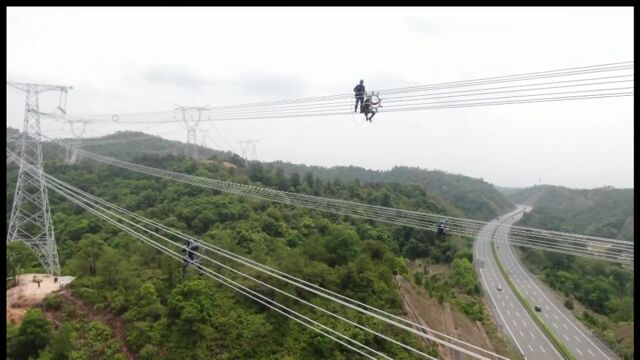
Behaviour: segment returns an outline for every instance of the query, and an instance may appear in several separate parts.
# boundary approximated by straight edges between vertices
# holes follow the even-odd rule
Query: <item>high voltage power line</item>
[[[437,225],[444,217],[440,215],[358,203],[343,200],[331,199],[255,186],[228,182],[153,168],[80,150],[83,157],[146,174],[230,193],[314,209],[337,214],[359,217],[392,224],[436,231]],[[517,226],[513,226],[509,240],[513,245],[538,249],[632,265],[634,246],[633,242],[530,228]],[[486,222],[476,220],[447,217],[450,234],[474,238],[482,227],[486,226]],[[60,146],[67,147],[63,142],[56,141]]]
[[[156,169],[103,156],[80,150],[86,158],[95,160],[156,176],[165,177],[188,183],[246,196],[256,197],[264,200],[275,201],[297,206],[301,206],[334,213],[365,218],[397,225],[408,226],[435,231],[438,223],[443,217],[439,215],[376,206],[339,200],[322,198],[301,194],[284,192],[266,188],[224,182]],[[512,226],[510,242],[514,245],[622,263],[632,265],[633,251],[633,243],[626,241],[535,229],[516,226]],[[486,222],[467,219],[448,218],[449,233],[469,237],[475,237],[480,229],[485,226]],[[69,148],[68,144],[56,141],[61,146]]]
[[[183,246],[157,233],[159,229],[184,240],[195,240],[199,242],[200,246],[217,254],[230,259],[300,288],[374,318],[405,330],[478,359],[484,359],[488,360],[487,355],[495,356],[502,359],[506,358],[492,352],[442,333],[349,298],[256,262],[202,241],[192,236],[186,235],[152,220],[148,219],[115,205],[74,187],[50,175],[44,174],[48,180],[47,185],[67,199],[75,203],[133,235],[140,238],[139,233],[132,233],[132,226],[164,240],[171,245],[181,248]],[[315,309],[337,318],[372,334],[381,337],[417,354],[433,359],[432,357],[395,340],[302,299],[287,293],[275,287],[211,258],[204,256],[204,258],[217,265],[252,280]],[[34,171],[33,167],[8,150],[9,154],[22,166]],[[120,223],[105,215],[105,211],[132,225],[127,226]],[[126,218],[128,216],[150,226],[154,231]],[[153,245],[158,245],[157,241],[145,237],[144,242]],[[427,332],[422,332],[401,324],[400,321]],[[174,258],[182,260],[181,256],[173,250]],[[486,355],[481,355],[464,347],[481,351]],[[198,263],[199,270],[211,270]],[[365,346],[368,350],[373,351],[386,358],[388,357]],[[160,245],[166,250],[172,251],[165,246]],[[448,341],[454,341],[459,345],[453,344]]]
[[[228,193],[333,213],[426,230],[435,231],[443,216],[287,192],[256,186],[239,184],[178,173],[123,161],[78,149],[82,145],[100,145],[119,141],[81,141],[73,128],[73,123],[81,123],[83,132],[87,124],[112,122],[153,124],[183,122],[187,124],[188,142],[195,142],[198,122],[225,121],[342,115],[352,114],[353,93],[225,106],[180,107],[173,111],[81,116],[68,115],[65,110],[67,87],[6,82],[10,86],[20,89],[61,90],[57,114],[40,113],[37,103],[37,90],[34,106],[27,104],[26,114],[36,118],[37,128],[31,139],[24,135],[20,141],[9,136],[7,142],[22,141],[21,146],[31,141],[38,144],[36,158],[41,158],[39,116],[47,116],[68,122],[78,139],[74,142],[55,142],[90,159],[149,175]],[[453,82],[380,90],[376,92],[382,99],[378,109],[381,113],[593,99],[633,96],[633,61],[621,62]],[[41,162],[31,165],[28,157],[19,156],[7,147],[7,165],[14,161],[20,168],[20,174],[34,177],[45,190],[49,187],[68,200],[178,261],[183,258],[175,249],[183,246],[168,237],[198,242],[205,250],[253,269],[338,304],[478,359],[488,360],[488,356],[505,357],[375,308],[202,241],[105,201],[44,173]],[[608,261],[633,266],[634,244],[627,241],[513,226],[510,233],[503,236],[513,245]],[[197,262],[192,264],[201,273],[294,320],[368,358],[391,358],[383,353],[285,306]],[[303,299],[207,256],[201,258],[220,268],[246,278],[312,308],[427,358],[433,357],[407,345]],[[449,234],[475,238],[487,222],[447,217]],[[185,119],[185,109],[198,109],[197,122],[190,124]],[[47,240],[54,250],[42,253],[57,257],[52,224]],[[43,203],[45,218],[49,211],[46,198]],[[147,137],[124,139],[132,142]],[[28,241],[16,235],[8,238]],[[59,272],[54,265],[49,272]],[[16,189],[23,189],[19,180]]]
[[[377,110],[382,113],[408,111],[518,104],[633,96],[633,77],[634,61],[624,62],[580,67],[523,74],[391,89],[375,91],[382,97],[381,107]],[[224,106],[206,106],[209,112],[203,122],[299,117],[308,117],[352,114],[353,93],[334,95]],[[166,111],[99,115],[67,116],[92,122],[107,122],[116,120],[120,123],[177,123],[182,121],[178,113],[174,110]],[[506,86],[493,86],[497,84],[510,84]],[[605,77],[599,73],[608,73]],[[539,79],[547,79],[540,83]]]

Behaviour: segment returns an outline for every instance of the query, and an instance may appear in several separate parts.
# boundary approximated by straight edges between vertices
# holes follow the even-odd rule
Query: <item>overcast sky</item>
[[[171,110],[176,105],[227,105],[260,101],[348,93],[362,77],[369,90],[435,83],[633,60],[633,8],[453,8],[13,8],[8,8],[7,39],[7,76],[9,80],[74,86],[67,103],[68,114],[117,113]],[[208,131],[205,146],[240,152],[239,140],[258,139],[257,158],[264,161],[281,160],[312,165],[354,165],[374,169],[389,169],[397,164],[439,170],[480,178],[496,185],[522,187],[541,183],[588,189],[605,185],[633,188],[633,97],[379,114],[371,125],[358,116],[343,116],[220,122],[200,126]],[[187,133],[181,125],[93,125],[88,126],[85,136],[100,136],[119,130],[138,130],[185,142]],[[7,87],[7,126],[22,128],[25,94]],[[55,137],[71,136],[68,126],[43,118],[42,133]],[[54,104],[42,94],[43,112]]]

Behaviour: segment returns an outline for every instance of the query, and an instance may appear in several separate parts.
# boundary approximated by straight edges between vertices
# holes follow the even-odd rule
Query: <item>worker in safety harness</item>
[[[361,113],[364,112],[362,107],[363,105],[365,93],[365,87],[363,84],[363,80],[360,80],[359,84],[355,86],[353,90],[355,94],[356,101],[355,105],[354,112],[357,112],[358,104],[359,102],[360,104]]]
[[[362,108],[363,108],[363,112],[365,115],[365,119],[370,122],[372,122],[372,120],[371,120],[375,114],[376,113],[372,106],[372,97],[371,95],[367,95],[363,105]]]
[[[446,224],[447,220],[445,219],[443,220],[441,220],[437,227],[437,235],[441,237],[444,237],[447,233],[448,228],[447,228]]]
[[[183,251],[187,253],[183,259],[185,261],[183,262],[182,275],[183,279],[185,277],[187,268],[188,268],[189,264],[193,263],[197,263],[197,255],[196,253],[199,249],[199,245],[195,241],[189,240]]]

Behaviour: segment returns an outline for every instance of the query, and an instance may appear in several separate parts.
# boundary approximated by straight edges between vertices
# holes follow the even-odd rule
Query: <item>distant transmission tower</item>
[[[252,160],[256,160],[257,158],[257,151],[256,144],[261,140],[257,139],[247,139],[249,140],[241,141],[237,141],[239,142],[241,146],[242,156],[245,160],[245,164],[249,159],[247,154],[251,149],[250,155]]]
[[[210,120],[211,116],[211,112],[209,106],[194,107],[196,106],[178,106],[174,109],[183,121],[187,130],[187,142],[185,150],[185,154],[188,156],[190,152],[192,157],[197,158],[198,156],[197,136],[196,135],[198,126],[201,120]]]
[[[60,268],[44,175],[41,142],[40,115],[55,115],[41,113],[39,107],[39,94],[48,91],[60,91],[60,102],[58,108],[61,112],[65,113],[67,91],[73,87],[24,83],[7,82],[7,84],[26,93],[25,113],[23,130],[19,153],[21,160],[34,166],[36,171],[31,171],[24,167],[19,168],[11,215],[8,228],[7,243],[14,241],[23,241],[34,250],[41,264],[48,273],[54,275],[60,275]]]
[[[76,140],[81,140],[85,132],[88,121],[84,120],[66,120],[69,124],[72,133]],[[70,165],[81,162],[80,161],[79,153],[78,149],[81,144],[75,144],[70,147],[66,147],[65,158],[65,163]],[[75,123],[80,123],[81,126],[79,130],[75,127]]]
[[[201,139],[201,147],[205,148],[205,142],[208,131],[209,130],[203,129],[205,130],[201,130],[202,134]]]

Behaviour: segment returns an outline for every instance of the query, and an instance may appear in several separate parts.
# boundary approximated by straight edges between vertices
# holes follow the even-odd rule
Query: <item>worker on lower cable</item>
[[[363,105],[365,93],[365,88],[363,84],[363,80],[360,80],[359,84],[355,86],[353,90],[355,94],[356,101],[355,105],[354,112],[357,112],[358,107],[358,103],[360,103],[360,108],[362,113],[363,111],[362,107]]]
[[[437,235],[442,237],[446,235],[447,231],[447,227],[446,224],[447,220],[445,219],[446,220],[441,220],[437,228]]]
[[[372,122],[371,118],[375,115],[375,111],[372,107],[371,102],[371,96],[367,96],[362,107],[363,108],[363,112],[365,115],[365,119],[370,122]]]
[[[186,271],[190,263],[196,263],[197,265],[197,260],[196,253],[199,249],[199,245],[195,242],[191,240],[189,240],[189,241],[185,247],[184,250],[186,253],[183,264],[183,274],[182,272],[183,279],[186,274]]]

